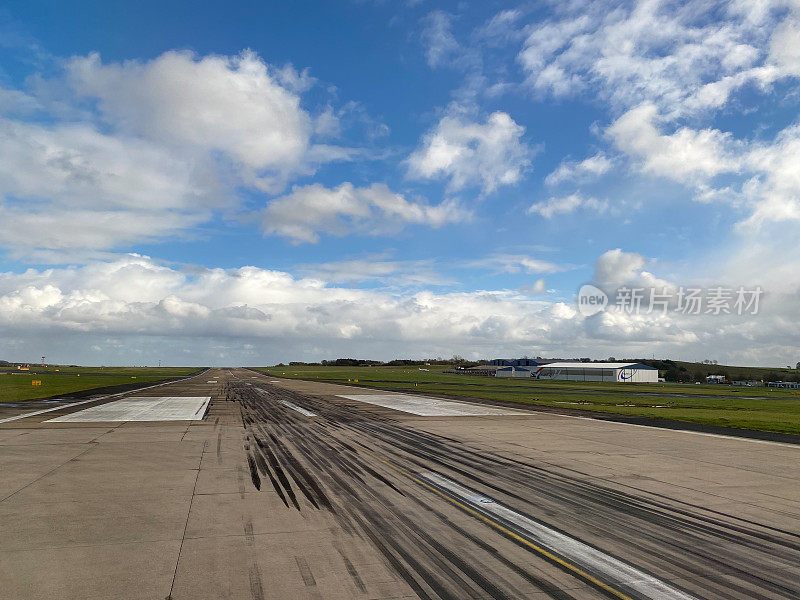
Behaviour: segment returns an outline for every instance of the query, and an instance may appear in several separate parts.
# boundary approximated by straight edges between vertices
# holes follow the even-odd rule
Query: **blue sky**
[[[794,364],[797,360],[800,182],[797,78],[800,74],[800,9],[788,2],[481,3],[385,2],[328,3],[6,3],[0,19],[0,354],[25,361],[45,354],[59,362],[250,364],[351,356],[382,358],[405,356],[652,356],[749,364]],[[682,286],[764,289],[763,302],[757,315],[632,314],[618,309],[587,317],[576,310],[576,292],[589,281],[612,293],[621,286],[677,291]]]

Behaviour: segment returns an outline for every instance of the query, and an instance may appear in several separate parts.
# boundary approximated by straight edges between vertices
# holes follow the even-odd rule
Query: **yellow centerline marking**
[[[435,488],[406,470],[378,456],[370,451],[365,451],[377,460],[409,479],[429,490],[468,513],[508,536],[567,569],[596,586],[623,600],[636,600],[583,570],[579,567],[555,555],[549,551],[519,535],[481,513]]]

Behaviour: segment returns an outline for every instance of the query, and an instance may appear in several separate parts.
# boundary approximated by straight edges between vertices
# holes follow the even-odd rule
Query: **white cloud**
[[[605,2],[567,4],[557,12],[557,18],[532,26],[518,58],[527,74],[527,84],[538,94],[564,96],[593,91],[619,111],[644,103],[656,104],[663,114],[675,115],[705,110],[704,99],[714,107],[725,101],[730,90],[751,81],[763,86],[790,72],[791,49],[786,56],[784,49],[792,46],[791,32],[773,42],[773,54],[786,59],[786,68],[774,70],[770,55],[763,51],[769,40],[772,11],[767,10],[758,21],[746,12],[734,10],[729,3],[720,1],[701,6],[696,4],[634,1],[620,4]],[[716,19],[698,19],[698,11],[720,17]],[[724,81],[714,94],[705,86]]]
[[[797,158],[800,154],[800,125],[793,125],[780,132],[772,143],[751,145],[745,159],[748,168],[756,174],[743,185],[743,194],[751,203],[754,208],[752,214],[740,225],[744,229],[756,229],[768,222],[793,221],[800,221],[800,170]]]
[[[619,248],[607,251],[598,258],[595,264],[595,269],[593,279],[596,282],[601,284],[629,282],[636,278],[642,271],[646,263],[645,257],[637,253],[623,251]]]
[[[546,281],[542,278],[538,278],[532,286],[522,286],[519,291],[523,293],[536,295],[543,294],[547,292]]]
[[[800,221],[800,178],[796,158],[800,150],[800,125],[793,124],[780,131],[771,141],[737,140],[731,134],[708,128],[700,130],[680,126],[673,134],[663,134],[656,125],[658,117],[654,105],[645,105],[628,111],[608,128],[607,133],[618,148],[634,159],[642,172],[689,184],[696,190],[696,199],[702,201],[711,199],[726,200],[731,204],[739,205],[745,200],[751,214],[739,223],[740,231],[757,229],[766,222]],[[725,173],[748,177],[740,186],[714,186],[714,178]]]
[[[523,272],[536,274],[543,273],[554,273],[569,270],[571,265],[560,264],[535,258],[527,255],[517,254],[507,254],[500,253],[493,254],[485,258],[469,261],[464,266],[471,268],[481,268],[494,270],[498,272],[513,273],[519,273]]]
[[[782,72],[796,76],[800,76],[800,15],[791,12],[784,21],[774,30],[769,43],[769,57]]]
[[[479,37],[485,39],[494,44],[498,44],[516,39],[520,39],[521,32],[516,26],[517,22],[522,18],[523,12],[518,9],[505,9],[496,14],[480,28],[476,31]]]
[[[549,186],[554,186],[566,181],[579,180],[588,180],[595,179],[609,172],[613,164],[612,160],[607,157],[603,152],[599,152],[581,161],[564,161],[560,163],[558,167],[545,178],[545,183]]]
[[[654,105],[644,105],[626,112],[606,130],[618,149],[641,161],[641,170],[655,175],[664,176],[680,181],[694,180],[712,177],[727,172],[736,172],[740,166],[738,155],[738,146],[731,135],[715,129],[694,130],[683,126],[670,135],[661,133],[656,125],[657,109]]]
[[[11,90],[0,88],[0,114],[7,114],[11,113],[28,114],[41,108],[39,101],[35,97],[18,90]]]
[[[452,33],[452,16],[442,11],[433,11],[423,21],[425,26],[422,31],[421,36],[426,46],[426,56],[429,66],[433,68],[445,65],[459,52],[459,45]]]
[[[312,173],[318,164],[335,160],[350,160],[363,154],[360,150],[315,142],[315,136],[335,137],[341,133],[340,115],[366,122],[368,116],[355,104],[336,112],[330,106],[315,117],[301,107],[301,95],[315,83],[306,70],[299,73],[290,65],[275,69],[248,50],[237,56],[202,56],[172,50],[148,61],[103,62],[96,53],[63,62],[63,75],[31,78],[28,92],[0,90],[0,245],[17,257],[63,261],[141,242],[151,242],[184,234],[225,209],[238,209],[240,190],[280,193],[291,178]],[[432,207],[400,202],[376,203],[389,216],[398,211],[400,220],[438,224],[452,219],[456,211],[453,203]]]
[[[528,214],[538,214],[545,218],[550,219],[557,215],[562,215],[574,212],[579,208],[583,208],[591,210],[596,213],[605,213],[608,209],[608,202],[591,197],[585,197],[579,193],[575,193],[562,197],[552,197],[546,201],[532,204],[528,209]]]
[[[149,259],[132,256],[101,264],[0,275],[0,331],[4,340],[50,331],[56,337],[73,337],[84,334],[129,338],[135,336],[184,338],[281,340],[281,353],[312,341],[333,350],[341,341],[380,340],[388,344],[411,343],[421,348],[473,339],[484,343],[492,332],[514,339],[528,339],[543,327],[552,326],[551,307],[520,299],[507,292],[454,293],[438,295],[428,291],[398,296],[383,292],[332,287],[317,279],[296,279],[286,273],[247,267],[229,270],[215,269],[185,272],[159,266]],[[127,285],[118,285],[122,271]]]
[[[305,276],[317,278],[332,283],[351,283],[356,284],[369,281],[381,283],[385,287],[428,286],[452,285],[454,282],[438,273],[432,260],[388,260],[390,253],[382,253],[361,258],[299,265],[296,270]]]
[[[88,125],[63,125],[50,127],[13,121],[0,121],[0,192],[37,201],[49,199],[66,207],[121,208],[148,210],[159,208],[172,209],[198,204],[208,206],[214,204],[214,179],[199,172],[198,165],[174,156],[165,148],[139,139],[104,135]]]
[[[399,231],[407,225],[419,224],[434,227],[468,220],[471,215],[454,201],[444,201],[436,206],[407,200],[404,196],[393,192],[384,183],[358,189],[350,183],[344,183],[335,188],[327,188],[319,184],[294,187],[291,193],[270,202],[264,211],[262,224],[265,234],[285,237],[296,243],[319,241],[320,234],[340,236],[349,234],[380,235]]]
[[[296,91],[305,87],[302,77],[285,69],[271,72],[270,67],[252,52],[247,51],[238,56],[196,56],[191,53],[170,51],[148,62],[103,63],[97,54],[72,59],[67,68],[69,80],[80,95],[96,99],[103,118],[120,129],[155,140],[167,147],[175,147],[183,153],[188,149],[205,153],[220,152],[228,156],[249,183],[267,191],[278,192],[292,174],[306,171],[305,159],[311,145],[312,123],[310,115],[300,107],[300,98]]]
[[[505,290],[440,293],[338,288],[319,278],[297,278],[285,272],[248,267],[232,269],[182,269],[161,265],[146,257],[127,256],[83,266],[0,274],[0,354],[13,360],[31,360],[42,353],[42,339],[47,340],[49,358],[54,361],[99,363],[130,362],[141,356],[141,364],[154,364],[159,357],[171,363],[258,364],[296,359],[316,360],[347,355],[381,358],[462,354],[475,358],[514,354],[575,356],[592,347],[592,356],[657,354],[700,359],[709,357],[753,363],[755,351],[760,364],[783,363],[796,353],[796,339],[800,332],[795,313],[797,285],[770,292],[757,317],[658,315],[629,315],[614,309],[587,319],[579,315],[571,302],[529,299],[525,294],[540,293],[545,284],[538,282],[523,293]],[[635,282],[644,285],[670,285],[646,270],[651,261],[638,254],[613,249],[597,260],[595,280],[606,284]],[[721,277],[727,272],[729,265],[720,265]]]
[[[613,121],[604,133],[640,173],[672,179],[688,186],[697,201],[724,200],[743,215],[739,230],[752,232],[770,221],[800,221],[800,191],[792,174],[793,142],[797,123],[776,123],[772,117],[754,126],[750,135],[740,133],[747,125],[747,118],[737,124],[736,133],[724,131],[712,119],[724,108],[729,115],[754,110],[752,96],[739,93],[743,90],[759,92],[767,105],[781,100],[770,96],[777,81],[789,85],[788,94],[796,93],[800,69],[800,9],[795,3],[779,0],[755,3],[714,0],[710,3],[669,3],[633,0],[624,2],[566,3],[555,8],[550,19],[516,28],[527,35],[517,58],[526,73],[526,83],[538,99],[549,96],[587,99],[602,104]],[[592,166],[608,171],[610,164],[563,162],[546,180],[547,185],[595,176]],[[777,126],[784,128],[770,141],[764,141],[765,132]]]
[[[201,161],[188,161],[144,140],[106,135],[86,125],[48,126],[0,120],[0,245],[21,256],[39,249],[109,249],[132,241],[155,240],[187,230],[207,218],[212,208],[221,206],[227,198],[212,171],[203,170]]]
[[[514,184],[520,181],[524,172],[530,167],[531,149],[521,140],[526,128],[517,124],[506,112],[495,112],[490,115],[484,124],[465,120],[458,116],[446,116],[440,120],[436,128],[424,136],[422,144],[408,159],[409,172],[412,177],[424,179],[448,178],[451,191],[474,185],[480,186],[484,193],[491,193],[501,186]]]

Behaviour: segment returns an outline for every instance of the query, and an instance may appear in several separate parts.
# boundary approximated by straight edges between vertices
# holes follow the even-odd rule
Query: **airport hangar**
[[[658,383],[658,369],[639,363],[621,363],[615,362],[595,363],[573,362],[555,362],[542,364],[535,366],[509,366],[496,368],[495,377],[529,377],[546,380],[585,381],[631,383]]]

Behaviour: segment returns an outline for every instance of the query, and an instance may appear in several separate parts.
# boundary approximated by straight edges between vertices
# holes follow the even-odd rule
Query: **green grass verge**
[[[8,372],[0,373],[0,403],[30,400],[69,394],[86,390],[136,383],[152,384],[167,380],[172,376],[188,375],[198,371],[198,369],[144,368],[107,368],[100,372],[90,369],[82,372],[73,369],[71,373],[57,372],[50,370],[39,372]],[[40,386],[31,385],[34,380],[43,382]]]
[[[199,372],[200,369],[196,367],[119,367],[49,366],[41,367],[34,364],[30,369],[30,373],[54,373],[73,374],[78,373],[82,374],[148,376],[162,376],[166,377],[177,376],[184,376]],[[20,371],[15,367],[0,367],[0,373],[7,372],[26,373],[26,371]]]
[[[422,393],[430,393],[477,398],[646,417],[664,418],[720,426],[800,434],[800,395],[797,391],[762,388],[737,388],[729,386],[684,384],[630,384],[545,381],[526,379],[508,379],[442,373],[443,368],[430,366],[423,372],[417,367],[297,367],[263,367],[256,370],[275,376]]]

